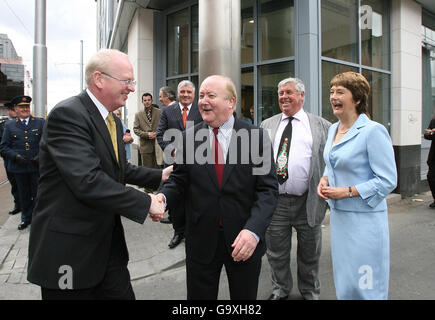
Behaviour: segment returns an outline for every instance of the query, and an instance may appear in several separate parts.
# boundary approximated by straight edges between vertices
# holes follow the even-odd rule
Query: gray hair
[[[184,86],[188,86],[192,87],[194,92],[195,92],[195,86],[191,81],[187,80],[185,80],[181,81],[178,85],[177,89],[177,93],[179,92],[180,88]]]
[[[168,97],[169,100],[174,101],[176,100],[176,96],[174,91],[171,87],[167,86],[163,86],[165,87],[161,87],[159,91],[161,91],[163,95],[164,96]]]
[[[303,92],[305,92],[305,88],[304,84],[301,79],[297,78],[293,78],[289,77],[291,78],[286,78],[280,81],[278,85],[278,93],[280,88],[281,87],[288,83],[294,83],[295,85],[295,89],[298,91],[299,95]]]
[[[107,70],[112,63],[112,58],[116,55],[123,55],[129,57],[124,53],[115,49],[102,49],[93,55],[89,60],[86,66],[85,73],[85,78],[88,88],[92,84],[93,76],[94,72],[98,70],[103,72]]]

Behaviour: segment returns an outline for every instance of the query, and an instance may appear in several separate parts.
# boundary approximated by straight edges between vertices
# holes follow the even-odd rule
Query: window
[[[242,73],[241,80],[242,84],[241,99],[242,117],[254,119],[254,124],[258,125],[265,119],[281,112],[278,105],[277,84],[283,79],[290,76],[294,76],[294,56],[295,46],[294,23],[294,2],[287,0],[241,0],[241,18],[242,24],[241,33],[241,55]],[[255,117],[250,113],[253,106]]]
[[[390,1],[374,0],[321,0],[321,19],[322,77],[322,116],[332,122],[336,122],[337,118],[333,115],[329,100],[329,82],[336,74],[347,71],[359,72],[365,76],[370,83],[371,91],[369,98],[369,113],[372,119],[382,124],[390,131],[391,106],[390,95],[391,89],[390,52]]]
[[[193,5],[167,15],[167,33],[166,56],[167,63],[166,80],[166,85],[171,87],[176,91],[179,82],[183,80],[189,80],[193,82],[197,88],[198,84],[199,55],[198,30],[199,25],[198,10],[198,5]],[[196,97],[198,90],[195,90]]]

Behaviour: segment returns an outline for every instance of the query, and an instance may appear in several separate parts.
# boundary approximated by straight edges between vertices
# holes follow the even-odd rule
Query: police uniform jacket
[[[44,123],[44,119],[30,116],[27,126],[23,125],[20,119],[9,121],[5,124],[3,135],[0,146],[0,150],[3,157],[7,158],[7,171],[14,173],[29,173],[38,171],[38,166],[31,161],[39,152],[39,144],[43,130]],[[17,154],[19,154],[28,160],[27,163],[23,164],[18,163],[15,159]]]

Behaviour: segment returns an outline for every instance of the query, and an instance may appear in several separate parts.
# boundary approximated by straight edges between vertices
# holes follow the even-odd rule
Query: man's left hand
[[[255,250],[258,243],[253,234],[244,228],[239,234],[232,245],[233,249],[232,256],[235,261],[246,261],[251,257]]]

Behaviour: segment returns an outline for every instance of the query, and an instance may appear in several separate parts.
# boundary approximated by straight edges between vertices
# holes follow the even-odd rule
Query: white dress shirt
[[[191,104],[187,106],[186,105],[187,111],[187,115],[188,115],[192,106],[192,104]],[[180,102],[179,105],[180,108],[182,114],[183,112],[183,110],[185,106],[183,106]]]
[[[29,122],[30,117],[28,117],[24,119],[20,118],[21,123],[23,121],[25,121],[25,125],[27,126]]]
[[[308,190],[308,184],[313,141],[308,117],[305,111],[302,109],[293,115],[292,126],[292,133],[289,156],[288,163],[288,178],[285,183],[279,186],[279,194],[287,194],[301,196]],[[281,121],[276,132],[273,146],[275,163],[277,158],[280,141],[284,130],[288,122],[288,116],[282,113]]]
[[[109,113],[109,112],[105,106],[95,97],[89,89],[86,89],[86,91],[90,98],[94,103],[99,111],[103,119],[104,119],[106,123],[107,125],[107,117]]]
[[[219,129],[217,136],[217,138],[221,147],[223,155],[223,156],[226,163],[227,155],[228,151],[231,140],[232,130],[233,130],[234,122],[235,121],[233,116],[231,116]],[[209,127],[210,146],[213,147],[214,136],[213,127]]]

